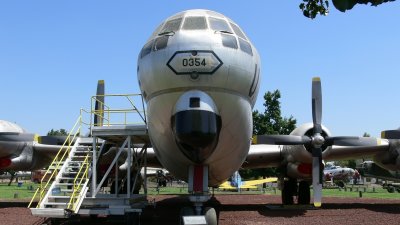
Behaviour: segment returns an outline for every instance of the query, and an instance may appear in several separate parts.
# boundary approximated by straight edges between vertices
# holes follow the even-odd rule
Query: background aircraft
[[[396,191],[400,193],[400,172],[398,171],[392,171],[384,169],[376,164],[375,162],[371,161],[365,161],[358,165],[357,168],[364,177],[375,178],[385,180],[382,184],[383,188],[387,189],[389,191],[388,192],[392,193]]]
[[[229,180],[223,183],[219,186],[219,189],[235,190],[246,189],[255,189],[260,188],[257,186],[261,184],[268,183],[277,182],[278,179],[276,177],[272,177],[263,179],[251,180],[243,181],[238,171],[236,171],[231,177]]]
[[[63,147],[67,149],[70,141],[72,144],[73,137],[67,136],[40,136],[36,134],[26,132],[23,128],[16,124],[5,120],[0,120],[0,171],[30,171],[44,168],[48,166],[61,148]],[[99,103],[104,101],[105,88],[103,80],[99,80],[97,85],[95,106],[94,110],[97,112],[104,106]],[[102,124],[104,118],[98,115],[102,115],[95,112],[93,119],[93,124],[96,126]]]
[[[39,136],[35,134],[26,132],[23,128],[16,124],[8,121],[0,120],[0,171],[14,170],[15,171],[29,171],[43,168],[48,166],[66,139],[66,137],[44,136]]]
[[[393,171],[387,170],[377,165],[375,162],[371,161],[365,161],[363,162],[357,166],[357,170],[359,171],[362,176],[366,177],[379,178],[377,179],[389,180],[393,181],[400,182],[400,172],[398,171]]]
[[[334,163],[332,162],[327,162],[324,167],[324,172],[323,170],[325,182],[326,181],[331,181],[337,184],[338,185],[343,187],[345,183],[349,182],[352,179],[359,179],[360,175],[358,171],[351,168],[348,168],[334,165]]]

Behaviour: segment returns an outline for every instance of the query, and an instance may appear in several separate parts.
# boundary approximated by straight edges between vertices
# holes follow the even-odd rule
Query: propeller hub
[[[316,133],[312,138],[311,142],[313,147],[316,148],[321,148],[325,142],[325,140],[323,136],[319,133]]]

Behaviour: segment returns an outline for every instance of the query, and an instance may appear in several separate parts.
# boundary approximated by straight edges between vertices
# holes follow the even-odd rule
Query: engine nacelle
[[[286,172],[289,177],[298,178],[311,178],[312,164],[311,146],[295,145],[293,146],[286,146],[282,152],[285,156],[286,162],[287,163]],[[313,123],[307,123],[301,125],[291,132],[291,135],[302,136],[311,136],[313,132]],[[325,137],[331,136],[330,131],[326,127],[322,125],[322,136]],[[323,151],[327,149],[324,145],[323,147],[322,145]]]
[[[389,142],[390,146],[389,151],[381,153],[378,154],[374,156],[374,162],[381,167],[388,170],[395,171],[400,171],[400,140],[390,140]]]

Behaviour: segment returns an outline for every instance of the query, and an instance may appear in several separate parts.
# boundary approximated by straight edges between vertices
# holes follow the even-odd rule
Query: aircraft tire
[[[298,200],[298,204],[306,205],[310,204],[310,184],[306,181],[300,181],[299,183]]]
[[[210,225],[218,225],[218,220],[217,216],[216,211],[214,208],[210,207],[206,207],[205,209],[204,207],[204,213],[206,220],[207,224]]]
[[[293,205],[294,203],[293,198],[295,191],[297,188],[297,182],[294,180],[296,179],[290,179],[286,181],[284,181],[283,186],[282,192],[281,194],[282,200],[282,204],[285,205]]]
[[[184,225],[183,220],[183,216],[188,216],[195,215],[195,213],[193,207],[186,207],[188,206],[184,207],[180,210],[180,224],[183,225]]]
[[[391,186],[389,186],[388,185],[387,190],[389,193],[394,193],[395,192],[395,188]]]
[[[134,212],[129,212],[131,213],[126,213],[125,216],[125,221],[127,225],[138,225],[139,223],[140,218],[138,213]]]

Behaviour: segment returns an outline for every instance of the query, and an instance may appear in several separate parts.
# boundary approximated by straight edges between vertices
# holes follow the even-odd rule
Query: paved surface
[[[322,209],[315,210],[311,209],[299,209],[271,210],[266,207],[266,203],[267,205],[279,208],[280,196],[262,195],[218,195],[208,205],[215,207],[218,213],[219,219],[219,225],[274,224],[297,225],[308,224],[322,224],[327,225],[350,224],[369,224],[373,225],[388,224],[392,225],[396,224],[400,224],[400,199],[392,199],[342,198],[324,198],[324,203]],[[155,208],[151,207],[146,208],[142,216],[142,225],[156,224],[171,225],[179,224],[179,213],[181,206],[190,205],[188,201],[182,197],[167,195],[162,195],[155,198],[157,203]],[[27,203],[12,203],[0,202],[0,225],[25,225],[40,224],[45,220],[31,216],[30,212],[26,207]],[[120,224],[124,222],[116,218],[99,218],[95,221],[88,218],[83,218],[79,221],[73,221],[65,222],[64,224],[80,225],[99,224],[109,225]]]

